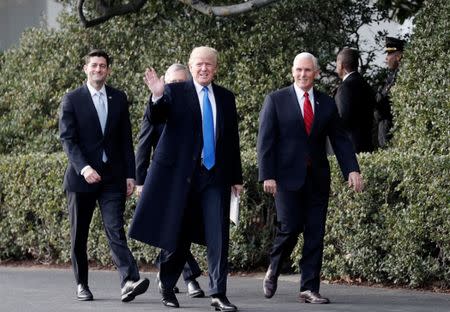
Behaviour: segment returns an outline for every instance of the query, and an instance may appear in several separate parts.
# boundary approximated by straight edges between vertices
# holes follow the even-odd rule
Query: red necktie
[[[303,114],[305,126],[306,131],[309,136],[311,130],[314,117],[314,113],[313,112],[311,103],[309,99],[309,95],[306,91],[304,94],[305,99],[304,101]]]

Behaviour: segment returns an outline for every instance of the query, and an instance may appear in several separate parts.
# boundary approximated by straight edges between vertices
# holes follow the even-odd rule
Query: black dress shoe
[[[211,306],[215,308],[215,311],[220,311],[233,312],[238,310],[236,306],[230,303],[226,296],[222,295],[221,296],[213,297],[212,296]]]
[[[300,292],[299,297],[299,301],[302,303],[323,304],[327,304],[330,302],[328,298],[323,297],[318,293],[307,290],[308,291],[304,291]]]
[[[205,294],[203,290],[200,287],[199,283],[194,279],[192,280],[190,280],[187,284],[187,292],[189,297],[194,298],[201,298],[205,296]]]
[[[162,286],[159,276],[159,271],[156,276],[156,285],[158,286],[158,290],[162,295]],[[173,292],[175,293],[179,293],[180,291],[178,287],[176,286],[173,287]]]
[[[149,280],[146,278],[135,281],[128,280],[123,287],[121,291],[121,298],[122,302],[128,302],[134,300],[136,296],[145,293],[149,286]]]
[[[162,289],[162,298],[161,300],[164,305],[165,306],[175,308],[179,308],[179,303],[173,290],[169,291]]]
[[[263,281],[263,288],[264,294],[266,298],[272,298],[275,293],[277,289],[277,284],[278,278],[273,271],[269,268],[267,272]]]
[[[87,285],[79,284],[77,286],[77,300],[82,301],[91,301],[93,300],[93,296],[88,286]]]

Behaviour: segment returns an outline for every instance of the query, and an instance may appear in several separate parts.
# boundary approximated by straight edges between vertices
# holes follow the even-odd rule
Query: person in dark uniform
[[[334,97],[343,125],[351,140],[356,153],[373,151],[372,135],[375,101],[375,93],[369,85],[358,71],[359,52],[355,49],[345,48],[338,53],[336,64],[336,71],[342,82],[339,86]]]
[[[386,37],[385,50],[386,54],[386,61],[389,71],[384,83],[379,89],[376,95],[376,102],[375,117],[377,137],[376,139],[378,147],[385,147],[391,137],[390,131],[393,125],[393,117],[391,108],[390,91],[392,87],[395,83],[403,53],[405,44],[404,40],[391,37]]]
[[[147,106],[142,122],[139,137],[139,141],[136,153],[136,193],[140,198],[150,162],[150,154],[155,150],[165,126],[164,124],[150,124],[150,107]],[[190,251],[187,256],[187,260],[183,270],[183,278],[187,287],[188,295],[192,298],[201,298],[205,295],[199,284],[196,280],[202,273],[198,263]],[[174,83],[189,80],[191,76],[187,67],[181,64],[172,64],[167,70],[164,77],[165,83]],[[169,253],[162,249],[157,261],[158,268],[160,263],[164,259],[168,257]],[[158,287],[161,289],[161,285],[158,273],[157,278]],[[178,288],[174,286],[174,292],[179,292]]]

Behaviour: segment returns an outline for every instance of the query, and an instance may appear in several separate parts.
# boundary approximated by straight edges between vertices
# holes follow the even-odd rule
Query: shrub
[[[443,287],[450,287],[450,211],[448,194],[450,169],[450,156],[421,156],[394,150],[371,154],[360,155],[361,168],[367,183],[365,192],[357,194],[350,190],[342,180],[336,162],[332,160],[332,193],[328,215],[323,274],[328,279],[359,279],[371,282],[391,283],[416,287],[434,284]],[[16,157],[0,156],[0,218],[0,260],[31,258],[38,261],[57,263],[69,261],[70,249],[69,227],[65,197],[61,188],[66,159],[62,153],[49,154],[33,154]],[[257,170],[255,154],[244,154],[245,191],[241,203],[241,224],[237,227],[231,226],[230,259],[232,270],[249,270],[265,266],[274,231],[274,217],[273,200],[270,196],[263,194],[261,186],[257,183]],[[101,264],[111,264],[109,250],[97,208],[89,238],[89,253],[91,259]],[[130,239],[130,248],[141,263],[152,264],[159,250]],[[136,197],[127,201],[125,220],[129,223],[136,203]],[[205,248],[194,246],[194,252],[205,269]],[[292,257],[298,260],[300,244]]]
[[[41,153],[16,156],[0,156],[0,231],[0,261],[8,259],[18,260],[25,259],[33,259],[40,262],[57,263],[64,263],[70,261],[70,227],[68,216],[66,199],[62,187],[62,181],[67,160],[63,153],[46,154]],[[266,233],[271,230],[262,228],[263,222],[262,217],[265,206],[261,197],[263,192],[257,187],[256,176],[256,162],[244,162],[244,172],[248,178],[246,184],[248,191],[242,198],[241,211],[241,223],[239,227],[232,227],[232,250],[230,258],[233,267],[237,269],[249,269],[261,263],[261,259],[267,247]],[[102,225],[99,209],[95,210],[89,237],[89,251],[90,259],[104,265],[111,264],[109,249]],[[138,260],[142,263],[149,264],[154,263],[159,250],[130,239],[130,247]],[[126,224],[131,220],[136,203],[136,197],[131,197],[127,202],[125,213]],[[199,246],[194,246],[194,251],[203,267],[205,267],[205,249]]]
[[[405,150],[413,151],[419,153],[428,153],[440,155],[449,155],[450,151],[449,129],[450,125],[450,99],[449,95],[450,85],[450,2],[443,0],[436,0],[432,1],[426,1],[424,7],[415,18],[414,34],[404,54],[399,77],[393,91],[393,107],[396,127],[394,135],[394,145]]]
[[[375,283],[387,283],[414,287],[435,285],[441,287],[450,287],[450,220],[448,216],[450,212],[448,189],[450,185],[448,178],[450,174],[450,156],[424,156],[396,150],[389,150],[373,154],[363,154],[359,157],[362,173],[367,184],[363,193],[356,194],[346,186],[339,171],[336,161],[332,160],[332,193],[329,206],[325,242],[323,276],[329,279],[360,280]],[[292,257],[297,260],[300,258],[301,241]]]

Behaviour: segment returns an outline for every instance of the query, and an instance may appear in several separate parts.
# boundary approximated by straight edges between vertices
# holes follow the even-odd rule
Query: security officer
[[[391,37],[386,37],[385,42],[386,61],[389,71],[384,83],[378,90],[376,96],[376,106],[375,113],[376,130],[377,136],[376,140],[379,147],[385,147],[391,136],[390,131],[393,124],[393,117],[391,109],[391,101],[389,96],[390,90],[395,83],[401,59],[402,59],[404,49],[405,41],[403,40]]]

